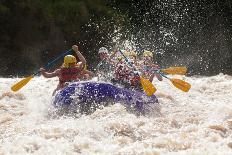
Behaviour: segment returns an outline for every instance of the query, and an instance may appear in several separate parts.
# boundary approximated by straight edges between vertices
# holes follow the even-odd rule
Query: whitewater
[[[58,79],[46,79],[42,77],[35,77],[25,86],[19,91],[15,93],[9,89],[12,85],[21,80],[20,78],[0,78],[0,155],[19,154],[35,154],[39,155],[43,154],[70,155],[78,154],[131,155],[153,155],[166,154],[175,155],[179,154],[186,155],[227,155],[232,154],[232,76],[220,74],[218,75],[209,77],[197,76],[188,77],[182,76],[174,76],[190,83],[192,87],[188,93],[183,92],[173,86],[169,80],[165,79],[161,82],[154,80],[153,83],[157,89],[156,94],[159,100],[160,110],[154,110],[154,115],[148,116],[137,116],[127,111],[124,106],[118,103],[98,110],[89,115],[67,116],[54,117],[51,113],[51,109],[52,93],[58,83]]]

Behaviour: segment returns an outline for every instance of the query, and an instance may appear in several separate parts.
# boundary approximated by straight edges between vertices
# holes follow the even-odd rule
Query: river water
[[[10,87],[21,79],[17,78],[0,78],[0,155],[17,154],[45,154],[70,155],[78,154],[133,155],[137,154],[146,155],[173,154],[194,155],[226,155],[232,154],[232,76],[221,74],[216,76],[206,77],[189,77],[177,76],[174,78],[179,78],[189,82],[192,86],[189,92],[185,93],[174,87],[170,81],[166,79],[161,82],[154,80],[153,82],[157,90],[156,94],[159,100],[161,111],[155,110],[153,116],[137,116],[127,111],[123,105],[119,104],[115,104],[96,111],[89,115],[81,115],[77,117],[67,116],[53,117],[50,112],[51,106],[52,91],[54,90],[59,79],[46,79],[42,77],[35,77],[24,87],[16,93],[10,92]]]

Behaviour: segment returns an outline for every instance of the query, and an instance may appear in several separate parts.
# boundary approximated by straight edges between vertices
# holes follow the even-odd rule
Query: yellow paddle
[[[148,79],[144,79],[144,78],[140,76],[140,80],[142,87],[144,91],[147,95],[147,96],[151,96],[156,92],[156,88],[154,86]]]
[[[188,83],[182,80],[178,79],[171,78],[173,79],[169,79],[175,87],[185,92],[188,92],[191,87],[192,86]]]
[[[185,75],[187,71],[187,68],[185,67],[168,67],[170,68],[162,69],[161,70],[162,72],[166,74],[172,74]]]
[[[140,76],[140,80],[142,87],[144,91],[147,95],[148,96],[149,96],[153,95],[156,91],[156,89],[152,83],[153,82],[151,82],[147,79],[145,79],[139,75]],[[138,70],[132,65],[128,59],[121,50],[118,51],[122,54],[126,61],[129,66],[134,68],[136,72]]]
[[[11,89],[11,90],[15,92],[22,88],[24,86],[36,75],[41,71],[37,71],[37,72],[30,76],[26,78],[25,78],[12,86]],[[55,62],[64,56],[70,53],[71,51],[71,49],[67,51],[64,52],[66,53],[63,53],[50,62],[45,65],[47,66],[43,67],[46,69],[47,68]]]
[[[157,73],[170,80],[175,87],[185,92],[188,92],[191,87],[192,86],[188,83],[182,80],[173,78],[170,78],[163,74],[163,73],[156,71]]]
[[[35,75],[32,75],[30,76],[26,78],[25,78],[12,86],[11,89],[13,91],[17,91],[27,84],[34,76]]]

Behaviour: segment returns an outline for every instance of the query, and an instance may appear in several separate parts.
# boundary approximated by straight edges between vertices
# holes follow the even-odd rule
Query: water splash
[[[177,89],[166,79],[162,82],[154,80],[153,82],[158,90],[156,94],[159,99],[161,110],[161,115],[146,117],[142,116],[138,117],[131,113],[128,113],[124,106],[117,104],[97,110],[92,115],[81,115],[75,118],[70,116],[52,118],[48,116],[51,99],[51,94],[59,79],[54,79],[50,80],[42,78],[35,78],[16,94],[10,91],[10,86],[20,79],[7,79],[1,78],[0,103],[0,153],[5,154],[213,154],[231,154],[232,115],[231,100],[232,92],[232,77],[227,75],[219,74],[220,75],[209,77],[184,77],[176,76],[191,83],[192,87],[189,93],[184,93]]]

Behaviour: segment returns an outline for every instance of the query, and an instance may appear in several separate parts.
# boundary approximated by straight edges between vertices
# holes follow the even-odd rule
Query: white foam
[[[231,125],[232,113],[232,77],[227,75],[219,74],[220,75],[209,77],[185,77],[177,76],[189,82],[193,86],[187,94],[174,87],[170,81],[165,79],[161,82],[154,80],[153,82],[157,90],[157,95],[160,101],[161,111],[161,115],[156,115],[149,117],[142,116],[138,117],[132,114],[127,112],[123,106],[118,104],[98,110],[93,114],[76,118],[68,117],[52,118],[48,116],[52,92],[55,89],[58,79],[47,79],[40,77],[33,78],[26,86],[16,93],[10,92],[10,87],[21,79],[15,78],[9,79],[0,77],[0,154],[85,154],[177,154],[184,154],[188,155],[203,154],[230,154],[232,151],[231,144],[232,140],[231,137],[232,129]]]

